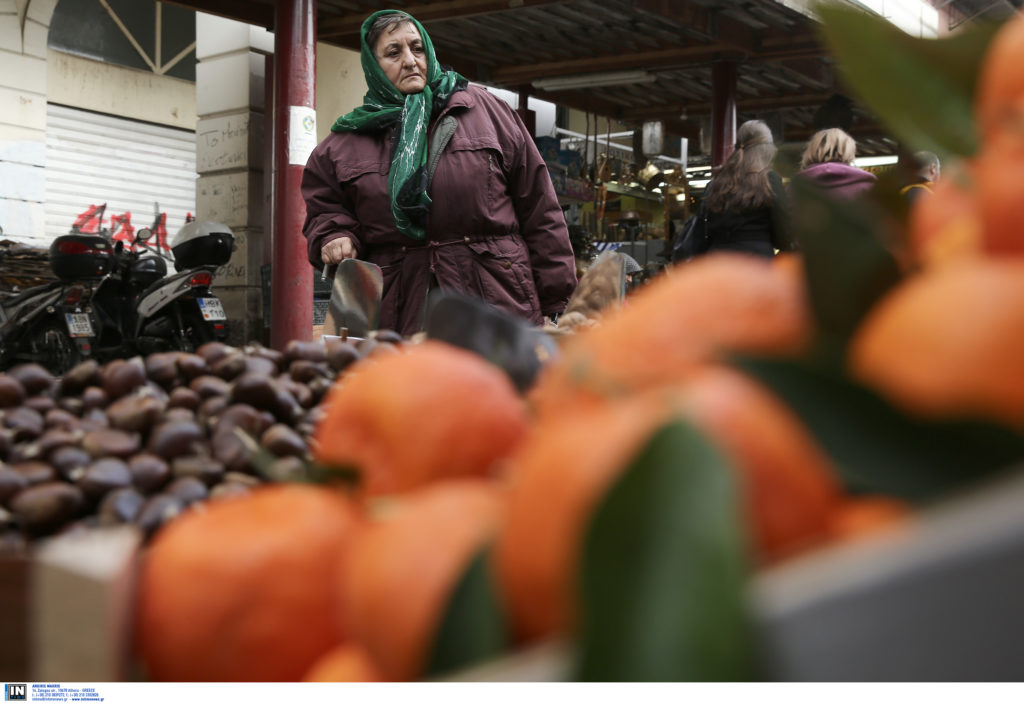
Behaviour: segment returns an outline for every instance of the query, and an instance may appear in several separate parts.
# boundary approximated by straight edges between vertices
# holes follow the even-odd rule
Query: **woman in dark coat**
[[[415,18],[394,9],[373,13],[362,25],[361,61],[369,89],[362,106],[338,119],[331,132],[310,155],[303,175],[302,192],[308,208],[304,228],[310,262],[318,268],[354,256],[379,264],[385,277],[380,326],[408,335],[421,329],[427,292],[434,286],[471,295],[534,323],[562,312],[576,284],[575,264],[567,230],[546,166],[520,118],[507,104],[437,63],[429,36]]]
[[[739,251],[767,257],[773,256],[776,250],[788,251],[794,248],[786,228],[786,194],[781,178],[771,167],[776,151],[770,129],[762,120],[751,120],[743,123],[737,131],[735,148],[706,189],[702,206],[707,215],[708,251],[724,250]]]

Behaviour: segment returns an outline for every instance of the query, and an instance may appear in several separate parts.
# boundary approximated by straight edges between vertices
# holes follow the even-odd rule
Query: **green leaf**
[[[883,216],[869,199],[854,201],[831,198],[812,185],[800,179],[791,180],[792,207],[791,225],[804,256],[809,298],[817,329],[842,347],[859,325],[862,318],[878,299],[900,279],[901,275],[894,257],[880,239]]]
[[[234,436],[241,442],[247,453],[249,459],[258,475],[268,480],[274,480],[269,476],[276,457],[260,445],[259,442],[243,429],[239,427],[234,427],[233,432]]]
[[[282,458],[275,455],[265,448],[254,438],[240,427],[234,427],[233,434],[243,445],[256,475],[268,482],[308,483],[317,485],[340,484],[349,487],[359,486],[361,475],[354,467],[328,467],[315,462],[300,459],[297,466],[290,464],[284,466],[279,462]]]
[[[955,35],[938,39],[923,39],[912,37],[877,15],[847,6],[819,3],[816,8],[827,44],[837,60],[845,81],[869,109],[879,117],[897,137],[913,150],[931,150],[945,160],[953,155],[969,156],[975,153],[979,144],[973,120],[973,101],[982,57],[999,25],[971,24]]]
[[[504,651],[508,645],[507,628],[503,617],[489,565],[488,549],[483,549],[472,560],[453,592],[436,635],[426,671],[428,677],[450,672],[493,657]]]
[[[717,448],[689,425],[674,421],[657,431],[599,506],[585,535],[580,580],[582,613],[578,678],[585,681],[745,681],[752,677],[753,648],[743,594],[747,567],[743,524],[730,465]]]
[[[829,368],[801,362],[746,358],[737,360],[736,364],[769,387],[797,414],[837,465],[847,489],[852,492],[888,495],[915,502],[938,499],[1008,469],[1024,458],[1024,435],[982,421],[926,421],[913,418],[897,410],[878,395]]]

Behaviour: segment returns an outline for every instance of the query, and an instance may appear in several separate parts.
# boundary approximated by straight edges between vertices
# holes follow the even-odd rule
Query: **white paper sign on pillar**
[[[288,165],[305,165],[310,154],[317,144],[316,129],[316,114],[313,108],[302,106],[289,106],[288,156]]]

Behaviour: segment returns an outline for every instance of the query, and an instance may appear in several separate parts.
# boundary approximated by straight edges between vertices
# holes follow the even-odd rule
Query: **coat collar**
[[[448,114],[452,110],[457,108],[468,109],[475,107],[478,99],[475,92],[482,89],[469,85],[465,90],[454,93],[449,99],[447,104],[438,117],[442,117]]]

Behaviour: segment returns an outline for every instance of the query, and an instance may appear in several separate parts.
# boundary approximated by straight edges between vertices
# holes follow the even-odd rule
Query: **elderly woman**
[[[853,166],[856,152],[856,143],[843,129],[831,128],[816,132],[811,138],[803,154],[801,161],[801,170],[793,177],[813,184],[831,196],[842,198],[855,198],[870,190],[878,180],[874,174]]]
[[[361,26],[361,62],[369,90],[362,106],[339,118],[309,158],[301,181],[307,212],[304,228],[310,262],[318,268],[354,256],[380,265],[384,279],[380,326],[408,335],[422,328],[426,295],[434,286],[471,295],[536,324],[562,312],[576,285],[575,265],[567,228],[546,167],[524,124],[507,104],[438,64],[429,35],[412,16],[393,9],[373,13]]]

